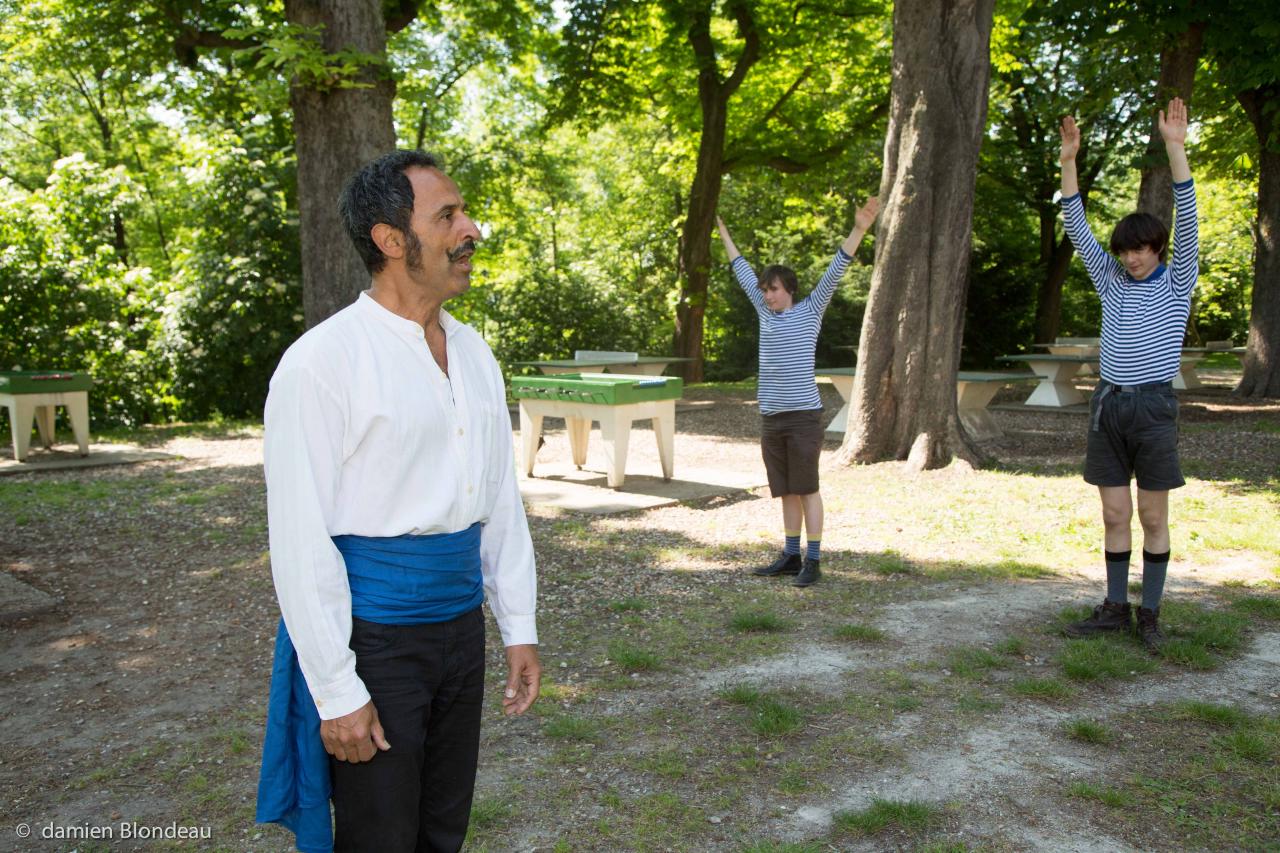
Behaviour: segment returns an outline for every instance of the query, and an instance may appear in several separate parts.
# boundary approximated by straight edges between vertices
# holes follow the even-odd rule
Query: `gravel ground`
[[[540,623],[549,690],[536,715],[512,721],[486,711],[480,794],[496,816],[477,820],[476,849],[548,849],[556,837],[572,839],[568,849],[740,849],[749,838],[806,839],[827,831],[833,813],[877,795],[915,794],[949,801],[971,786],[973,806],[945,818],[945,837],[997,849],[1125,849],[1148,846],[1120,827],[1098,848],[1079,846],[1098,818],[1037,788],[1043,774],[1070,776],[1074,762],[1097,768],[1098,758],[1071,752],[1039,762],[1001,756],[1001,743],[1041,740],[1062,714],[1037,710],[1003,738],[999,714],[955,715],[936,702],[965,701],[935,669],[917,672],[924,710],[885,717],[844,707],[819,712],[822,722],[782,748],[765,740],[737,746],[734,710],[716,698],[716,689],[751,673],[821,704],[824,691],[874,690],[891,674],[944,654],[912,642],[925,612],[954,617],[955,641],[980,644],[1042,620],[1046,606],[1081,601],[1097,585],[1091,562],[1065,566],[1052,578],[1014,582],[886,573],[885,559],[986,564],[965,528],[973,519],[945,507],[985,482],[960,466],[913,475],[899,463],[835,470],[828,451],[824,487],[828,509],[822,596],[762,585],[743,571],[777,550],[777,506],[763,491],[590,520],[535,505],[529,511],[541,569]],[[10,828],[17,824],[96,825],[131,820],[211,826],[212,839],[174,845],[183,849],[287,850],[285,834],[250,823],[276,609],[268,573],[260,437],[251,428],[235,435],[169,438],[160,445],[180,461],[5,478],[0,488],[29,496],[32,510],[0,518],[0,563],[11,575],[60,600],[54,611],[7,624],[0,710],[8,722],[0,772],[0,850],[71,850],[75,842],[20,843]],[[1236,401],[1222,382],[1183,397],[1182,456],[1197,481],[1186,489],[1188,502],[1275,491],[1280,470],[1280,404]],[[759,417],[749,392],[693,387],[677,416],[677,466],[759,468]],[[1083,454],[1083,414],[995,411],[1006,437],[987,446],[1003,470],[1066,475]],[[1114,693],[1116,710],[1183,690],[1223,696],[1275,713],[1276,701],[1256,674],[1275,665],[1275,634],[1259,633],[1252,651],[1229,669],[1192,678],[1179,670],[1163,671],[1145,696]],[[1221,585],[1277,579],[1274,555],[1241,545],[1170,585],[1192,596]],[[810,761],[854,725],[885,746],[883,755],[814,763],[812,786],[779,796],[789,761]],[[722,631],[724,614],[753,602],[788,614],[790,633],[707,645],[704,630]],[[609,642],[619,639],[684,651],[654,673],[619,671]],[[880,624],[890,639],[870,652],[830,646],[832,625],[864,618]],[[591,718],[604,734],[567,745],[546,732],[551,720],[570,713]],[[1085,540],[1097,537],[1088,491],[1072,485],[1066,514],[1078,513]],[[632,440],[629,471],[659,468],[653,440],[643,430]],[[902,491],[922,508],[915,519],[876,510],[896,500],[886,490]],[[1050,670],[1049,640],[1033,640],[1026,671]],[[675,748],[687,776],[665,776],[657,760]],[[894,836],[847,850],[912,846],[910,838]],[[500,690],[501,652],[491,649],[491,695]],[[564,431],[552,429],[545,452],[568,452]],[[758,780],[733,774],[744,761],[759,764]],[[1005,769],[980,786],[984,758]],[[627,817],[633,801],[668,809]],[[117,842],[100,849],[151,849],[154,844]],[[822,386],[828,413],[840,403],[831,386]],[[626,611],[627,600],[649,603],[641,615]],[[608,822],[623,835],[597,835]]]

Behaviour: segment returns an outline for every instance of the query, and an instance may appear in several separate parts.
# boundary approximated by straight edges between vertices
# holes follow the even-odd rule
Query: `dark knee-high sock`
[[[1131,551],[1118,552],[1104,551],[1106,564],[1107,584],[1107,593],[1106,598],[1113,603],[1124,603],[1128,601],[1128,580]]]
[[[1143,549],[1142,601],[1142,607],[1155,611],[1159,608],[1165,583],[1170,555],[1169,550],[1158,555]]]

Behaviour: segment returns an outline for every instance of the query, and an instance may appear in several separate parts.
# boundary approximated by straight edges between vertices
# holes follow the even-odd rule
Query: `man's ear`
[[[377,223],[371,230],[371,237],[385,257],[398,259],[405,256],[405,242],[403,236],[399,230],[385,223]]]

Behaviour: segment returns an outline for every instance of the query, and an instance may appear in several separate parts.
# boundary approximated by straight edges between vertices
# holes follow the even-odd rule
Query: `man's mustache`
[[[475,242],[471,239],[467,239],[464,243],[452,250],[448,250],[446,254],[450,263],[456,262],[466,255],[474,254],[476,249]]]

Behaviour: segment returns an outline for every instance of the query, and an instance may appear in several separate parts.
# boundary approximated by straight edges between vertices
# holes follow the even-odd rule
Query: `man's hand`
[[[1186,139],[1188,123],[1186,108],[1184,102],[1176,96],[1169,103],[1166,111],[1159,111],[1158,129],[1166,145],[1183,145]]]
[[[1060,163],[1074,162],[1080,148],[1081,136],[1079,128],[1072,116],[1066,116],[1063,120],[1060,127],[1061,143]]]
[[[870,229],[875,220],[879,210],[879,204],[878,197],[874,196],[868,198],[865,204],[856,210],[855,215],[855,223],[856,227],[864,232]]]
[[[375,707],[371,701],[350,714],[321,722],[320,732],[326,751],[340,761],[355,763],[367,762],[380,750],[386,751],[391,748],[387,741]]]
[[[503,711],[505,715],[520,715],[529,709],[538,697],[540,688],[541,666],[538,658],[536,645],[528,644],[506,646],[505,651],[509,669],[503,701]]]

